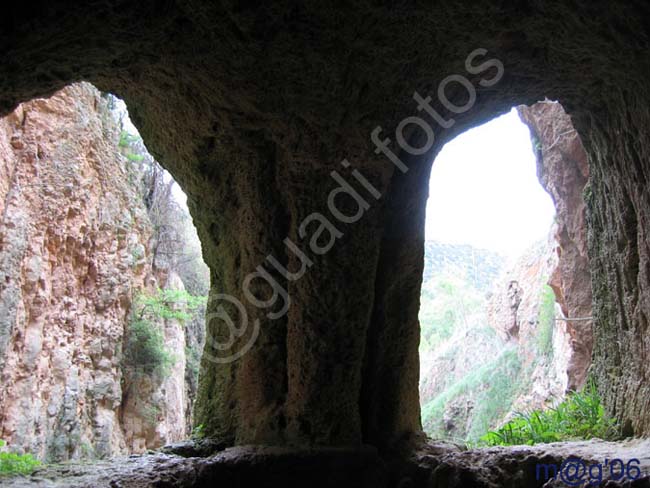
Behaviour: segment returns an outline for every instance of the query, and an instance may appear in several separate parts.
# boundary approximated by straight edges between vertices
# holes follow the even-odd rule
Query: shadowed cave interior
[[[211,293],[206,312],[206,344],[201,360],[193,423],[202,426],[203,441],[184,447],[189,457],[158,453],[117,464],[100,460],[90,469],[75,464],[7,482],[11,486],[209,486],[218,481],[230,486],[543,486],[535,476],[535,463],[558,463],[572,455],[599,462],[608,457],[639,458],[645,473],[650,466],[646,439],[650,430],[647,327],[649,274],[648,122],[648,6],[643,3],[488,2],[414,6],[290,4],[140,2],[136,5],[107,1],[71,9],[57,2],[10,6],[0,22],[0,113],[7,116],[21,103],[51,95],[71,83],[86,81],[127,101],[133,122],[153,155],[183,188],[210,273]],[[460,133],[517,107],[547,99],[561,102],[583,144],[590,172],[584,190],[585,240],[591,283],[592,344],[582,348],[607,414],[618,421],[625,441],[617,443],[591,441],[543,446],[465,450],[428,441],[422,432],[418,387],[420,330],[418,316],[424,257],[424,218],[431,164],[441,147]],[[226,327],[224,313],[242,328]],[[12,330],[0,334],[3,347]],[[36,152],[37,162],[49,155]]]

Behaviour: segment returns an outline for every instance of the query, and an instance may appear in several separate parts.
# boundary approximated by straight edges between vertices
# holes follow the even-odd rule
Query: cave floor
[[[650,487],[650,439],[631,439],[622,442],[586,441],[557,443],[533,446],[500,447],[466,450],[450,444],[429,442],[408,456],[380,457],[374,448],[364,447],[356,449],[335,448],[315,449],[296,449],[252,446],[232,447],[205,457],[187,457],[160,452],[101,461],[64,463],[41,468],[29,477],[0,478],[0,487],[73,487],[114,488],[216,486],[223,487],[267,486],[334,487],[488,487],[624,486],[637,487]],[[557,467],[557,478],[546,481],[545,470],[553,471],[552,465]],[[621,460],[623,464],[623,477],[619,477]]]

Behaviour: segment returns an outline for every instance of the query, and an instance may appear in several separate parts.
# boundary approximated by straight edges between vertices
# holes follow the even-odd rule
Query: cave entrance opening
[[[129,445],[130,452],[159,447],[201,434],[194,426],[193,409],[197,392],[200,360],[205,340],[205,313],[210,284],[209,270],[203,258],[202,247],[187,204],[187,197],[177,182],[148,151],[137,129],[131,121],[126,103],[112,94],[105,94],[112,116],[119,128],[119,150],[127,167],[128,180],[145,209],[151,232],[148,243],[148,252],[151,256],[151,281],[135,293],[123,339],[124,361],[129,364],[123,371],[122,381],[123,389],[121,412],[129,408],[136,412],[133,417],[154,433],[143,432],[144,443]],[[121,413],[123,424],[133,424]],[[153,340],[159,332],[160,341]]]
[[[421,329],[420,356],[420,397],[423,429],[431,438],[446,439],[476,445],[489,445],[497,439],[487,434],[512,419],[515,412],[543,411],[562,402],[567,391],[582,387],[591,355],[591,300],[582,194],[588,179],[587,154],[560,103],[545,100],[530,107],[522,106],[462,134],[444,146],[434,162],[431,174],[426,226],[425,259],[419,316]],[[578,291],[578,279],[585,284]]]
[[[210,280],[197,233],[179,186],[149,153],[129,118],[124,102],[84,82],[70,85],[45,98],[25,102],[0,120],[0,198],[2,212],[0,257],[3,287],[0,292],[3,319],[0,329],[0,447],[13,453],[33,455],[39,462],[49,463],[69,460],[107,458],[142,452],[191,437],[193,424],[192,414],[204,336],[204,316]],[[15,462],[9,468],[20,469]]]

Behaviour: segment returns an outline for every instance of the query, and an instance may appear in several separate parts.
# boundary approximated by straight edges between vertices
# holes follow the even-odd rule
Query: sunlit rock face
[[[0,109],[7,113],[20,102],[49,93],[81,78],[125,98],[148,145],[185,188],[211,268],[214,291],[232,295],[244,305],[250,326],[225,352],[236,356],[257,329],[260,333],[247,353],[232,363],[210,360],[222,352],[214,343],[207,345],[196,413],[207,434],[234,443],[346,445],[364,443],[386,446],[420,431],[418,399],[418,304],[423,263],[423,228],[430,162],[443,143],[470,126],[484,122],[518,104],[530,104],[546,97],[560,101],[572,118],[590,159],[588,238],[594,302],[594,369],[608,408],[637,434],[650,434],[647,315],[650,264],[646,233],[650,226],[648,104],[650,100],[647,19],[650,6],[641,2],[602,5],[595,11],[592,2],[473,2],[410,6],[351,4],[336,7],[324,2],[221,5],[213,2],[139,2],[129,5],[108,1],[70,8],[55,2],[36,12],[27,3],[12,6],[1,19]],[[328,196],[341,185],[330,174],[335,169],[370,202],[358,222],[341,223],[328,208]],[[272,295],[269,285],[257,278],[247,294],[242,289],[246,277],[262,263],[292,299],[285,314],[282,299],[261,307]],[[269,254],[296,273],[305,262],[282,242],[289,236],[313,264],[298,279],[288,278],[266,260]],[[325,230],[320,243],[309,243],[319,228],[318,222],[300,226],[316,211],[329,218],[340,233],[326,252],[321,252],[334,232]],[[430,148],[419,126],[399,126],[400,122],[417,114],[432,125],[436,137]],[[207,326],[212,337],[226,344],[230,330],[216,319]],[[350,196],[338,195],[336,204],[350,217],[358,210]],[[355,168],[382,194],[377,199],[353,178]],[[438,115],[438,122],[412,98],[416,90]],[[437,89],[447,75],[463,76],[469,83],[452,82]],[[406,143],[425,150],[415,156],[402,149]],[[386,147],[410,170],[395,164]],[[225,304],[233,316],[237,307]]]
[[[138,452],[186,437],[185,334],[177,320],[163,324],[166,344],[173,346],[177,359],[168,378],[161,383],[123,377],[123,340],[136,293],[159,286],[182,287],[177,277],[153,270],[151,245],[152,227],[142,202],[130,184],[126,161],[118,149],[119,131],[105,100],[93,86],[85,83],[70,86],[50,98],[28,101],[0,120],[0,318],[0,436],[15,450],[25,450],[45,461],[102,457]]]
[[[556,210],[556,222],[555,235],[558,259],[555,267],[549,275],[549,282],[561,307],[564,318],[569,319],[563,322],[570,337],[571,355],[567,370],[569,389],[576,390],[584,384],[591,361],[593,343],[592,320],[592,285],[587,240],[586,205],[583,195],[589,178],[589,168],[587,155],[579,136],[570,119],[559,103],[544,101],[528,107],[524,106],[518,107],[519,114],[531,131],[531,137],[536,155],[539,179],[553,199]]]
[[[515,347],[521,364],[519,378],[526,386],[513,399],[508,418],[515,412],[529,411],[547,408],[563,400],[568,384],[568,365],[572,355],[570,337],[565,323],[555,319],[557,313],[553,293],[545,287],[558,263],[553,229],[548,237],[532,246],[506,270],[492,288],[487,303],[488,322],[507,343]]]

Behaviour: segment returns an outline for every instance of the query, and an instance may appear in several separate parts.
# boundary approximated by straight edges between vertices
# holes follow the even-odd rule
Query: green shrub
[[[543,411],[537,410],[524,413],[517,413],[513,419],[497,430],[489,432],[480,438],[480,444],[489,446],[502,445],[516,445],[544,443],[568,440],[575,440],[597,438],[608,440],[615,440],[618,436],[618,429],[614,420],[606,417],[595,384],[591,381],[579,392],[570,393],[565,400],[553,408]]]
[[[528,379],[522,372],[524,368],[516,350],[506,350],[498,359],[492,372],[486,375],[483,380],[484,390],[479,394],[473,410],[471,422],[465,440],[471,443],[476,442],[486,430],[498,424],[511,409],[516,396],[523,390],[522,382]]]
[[[555,296],[551,286],[545,285],[541,292],[538,319],[537,346],[540,354],[547,356],[552,355],[553,349],[553,333],[555,322]]]
[[[195,310],[207,302],[207,297],[199,296],[193,296],[184,290],[158,289],[155,295],[150,295],[142,294],[136,300],[136,304],[141,308],[141,314],[152,314],[154,318],[171,319],[182,321],[190,320],[191,316],[188,312]]]
[[[193,296],[183,290],[164,290],[158,289],[154,295],[142,294],[136,298],[131,320],[125,335],[123,366],[129,374],[152,376],[161,379],[168,377],[177,357],[167,348],[162,327],[157,323],[163,320],[171,320],[186,321],[192,316],[187,312],[197,309],[206,302],[207,297],[199,297]]]
[[[30,454],[21,455],[9,452],[0,451],[0,475],[23,474],[29,474],[42,464]],[[6,445],[5,441],[0,439],[0,448]]]
[[[191,439],[198,440],[203,439],[205,436],[204,424],[199,424],[192,429],[191,435]]]
[[[140,154],[137,152],[133,152],[133,150],[138,151],[137,147],[134,148],[133,145],[141,141],[140,137],[130,133],[127,131],[123,130],[120,132],[120,136],[118,144],[119,147],[125,150],[123,153],[128,160],[132,162],[140,162],[144,160],[144,155]]]
[[[164,334],[158,326],[145,319],[135,319],[130,322],[126,335],[124,349],[123,366],[130,374],[151,376],[161,379],[168,377],[177,358],[166,347]]]

